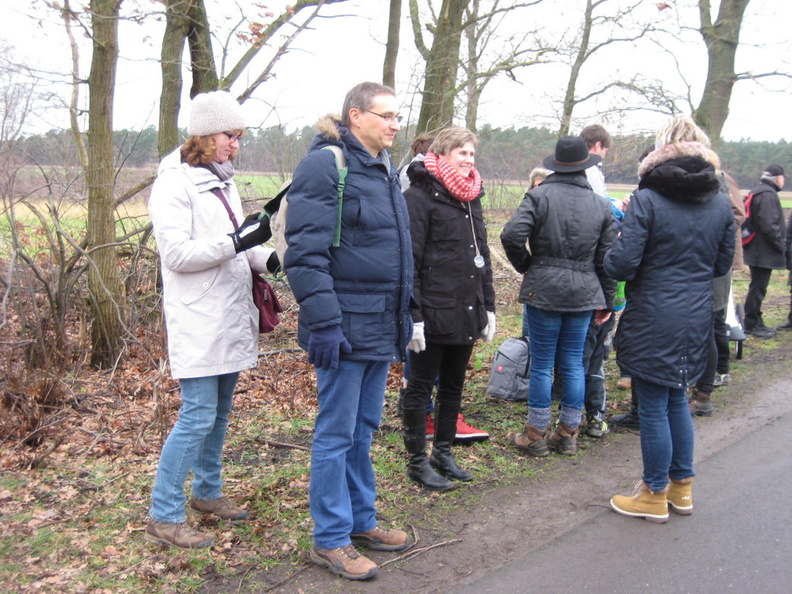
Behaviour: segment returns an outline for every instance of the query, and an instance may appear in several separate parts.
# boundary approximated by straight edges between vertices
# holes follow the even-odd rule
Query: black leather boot
[[[456,425],[460,406],[438,403],[436,407],[435,432],[434,444],[430,460],[431,465],[441,474],[450,479],[468,482],[473,480],[472,474],[457,465],[451,451],[451,446],[456,434]]]
[[[439,491],[447,491],[455,488],[454,484],[436,472],[429,462],[426,452],[426,413],[424,408],[417,410],[403,410],[403,421],[404,427],[403,436],[405,447],[410,457],[408,465],[408,477],[428,490]]]
[[[640,420],[638,410],[638,402],[634,387],[632,388],[631,399],[631,403],[629,412],[621,415],[615,415],[610,418],[611,424],[626,429],[640,429]]]

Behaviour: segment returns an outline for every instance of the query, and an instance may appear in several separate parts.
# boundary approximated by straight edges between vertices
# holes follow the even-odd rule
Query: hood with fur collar
[[[639,167],[640,182],[638,188],[649,188],[672,200],[683,202],[704,203],[711,201],[718,193],[720,188],[714,166],[707,160],[708,148],[698,142],[685,142],[678,144],[669,144],[650,153],[641,163]]]
[[[340,115],[328,114],[319,119],[316,125],[318,130],[319,134],[330,140],[341,140],[341,134],[338,125],[342,124]]]

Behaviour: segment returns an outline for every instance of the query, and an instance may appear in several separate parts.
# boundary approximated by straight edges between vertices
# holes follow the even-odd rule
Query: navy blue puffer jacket
[[[678,388],[693,384],[703,372],[706,361],[706,351],[713,324],[712,287],[713,277],[724,275],[730,269],[734,248],[734,219],[728,199],[720,190],[713,166],[704,160],[705,150],[698,144],[686,143],[679,147],[669,146],[650,154],[641,166],[642,178],[623,221],[620,234],[607,254],[604,263],[606,272],[615,279],[626,281],[627,306],[619,322],[616,336],[617,360],[623,370],[652,383]]]
[[[341,354],[342,359],[361,361],[402,361],[412,330],[409,308],[412,293],[413,267],[408,211],[400,187],[398,171],[386,151],[381,158],[372,157],[354,136],[333,117],[327,116],[319,122],[320,133],[295,171],[293,183],[288,195],[289,205],[286,227],[287,250],[285,264],[290,285],[300,306],[298,342],[306,350],[311,331],[338,324],[353,348],[350,354]],[[346,156],[348,168],[343,204],[340,247],[332,247],[337,220],[337,195],[338,173],[333,153],[320,148],[330,144],[341,146]]]

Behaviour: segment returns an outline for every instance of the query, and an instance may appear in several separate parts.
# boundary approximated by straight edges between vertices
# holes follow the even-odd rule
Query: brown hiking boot
[[[157,522],[153,520],[149,520],[145,530],[144,539],[149,542],[170,545],[180,548],[187,549],[192,549],[203,548],[211,546],[213,542],[213,536],[201,533],[195,530],[185,522],[172,524]]]
[[[713,415],[713,404],[711,401],[711,395],[700,391],[695,393],[695,396],[689,400],[689,408],[691,415],[698,416],[704,416],[708,417]]]
[[[693,477],[688,477],[690,478],[675,480],[671,478],[667,497],[670,510],[681,515],[691,515],[693,511],[692,489]]]
[[[334,549],[321,549],[314,546],[310,553],[310,558],[313,563],[326,568],[333,573],[351,580],[363,580],[373,578],[377,573],[378,567],[373,561],[362,555],[350,544]]]
[[[351,534],[351,539],[353,544],[366,547],[371,550],[380,551],[398,551],[407,548],[408,544],[408,536],[406,532],[399,530],[391,530],[383,529],[378,526],[364,533]]]
[[[651,522],[660,523],[666,523],[669,517],[667,495],[669,491],[669,487],[657,492],[651,491],[641,480],[636,486],[634,496],[615,496],[609,501],[613,510],[620,514],[632,517],[643,518]]]
[[[242,508],[235,505],[231,500],[226,497],[221,497],[217,499],[207,501],[191,498],[189,502],[190,508],[202,514],[211,514],[221,518],[236,521],[240,521],[246,519],[250,514]]]
[[[517,433],[513,432],[508,434],[507,438],[511,444],[533,456],[542,457],[549,455],[549,451],[547,443],[545,439],[546,432],[530,424],[526,424],[524,433]]]
[[[554,450],[563,455],[574,455],[577,451],[577,439],[579,432],[579,428],[572,429],[564,425],[559,423],[555,430],[551,433],[547,439],[547,445],[549,449]]]

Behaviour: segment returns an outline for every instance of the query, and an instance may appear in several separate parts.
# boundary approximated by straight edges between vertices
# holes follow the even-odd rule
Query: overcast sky
[[[265,83],[245,106],[252,126],[286,125],[289,129],[314,123],[321,114],[339,111],[346,90],[361,80],[381,80],[388,0],[352,0],[322,9],[329,18],[314,20],[314,30],[302,33],[294,48],[276,67],[276,78]],[[578,93],[588,93],[617,72],[624,78],[639,70],[646,77],[662,80],[666,89],[684,92],[688,84],[694,106],[699,101],[706,70],[706,52],[698,34],[690,30],[677,42],[668,42],[677,59],[676,63],[669,53],[647,43],[613,45],[585,66],[581,76]],[[499,127],[544,126],[557,129],[558,98],[562,97],[569,69],[558,63],[516,71],[517,81],[497,79],[485,90],[478,123]],[[150,19],[146,25],[122,23],[115,128],[140,128],[158,123],[157,104],[160,88],[158,57],[163,24]],[[735,86],[730,115],[723,132],[725,139],[792,140],[790,85],[788,79],[764,78],[756,82],[740,82]],[[750,0],[743,29],[737,71],[792,71],[788,28],[792,20],[792,3],[785,0]],[[42,5],[34,0],[32,9],[17,0],[0,0],[4,17],[0,25],[0,36],[14,47],[17,54],[36,66],[66,75],[70,69],[68,41],[62,27],[54,16],[40,28],[28,16]],[[652,132],[666,117],[644,111],[628,115],[610,108],[625,106],[625,99],[607,98],[598,103],[577,107],[572,131],[599,120],[615,133]],[[510,19],[504,27],[502,37],[538,22],[550,40],[571,34],[579,26],[583,0],[546,0],[542,6],[532,9],[529,20]],[[405,1],[397,87],[408,113],[422,68],[413,43]],[[668,27],[680,21],[690,27],[696,26],[695,13],[683,8],[690,0],[666,1],[670,8],[658,11],[656,0],[645,0],[638,13]],[[240,12],[230,1],[206,0],[212,21],[219,24],[237,22]],[[30,122],[39,131],[66,124],[66,113],[50,112],[43,121]],[[124,9],[131,10],[137,3],[148,11],[163,5],[145,0],[125,0]],[[83,77],[88,73],[90,48],[83,48]],[[255,9],[253,0],[238,0],[248,16]],[[53,75],[52,89],[68,93]],[[231,90],[241,93],[246,80]],[[272,10],[287,3],[271,1]]]

